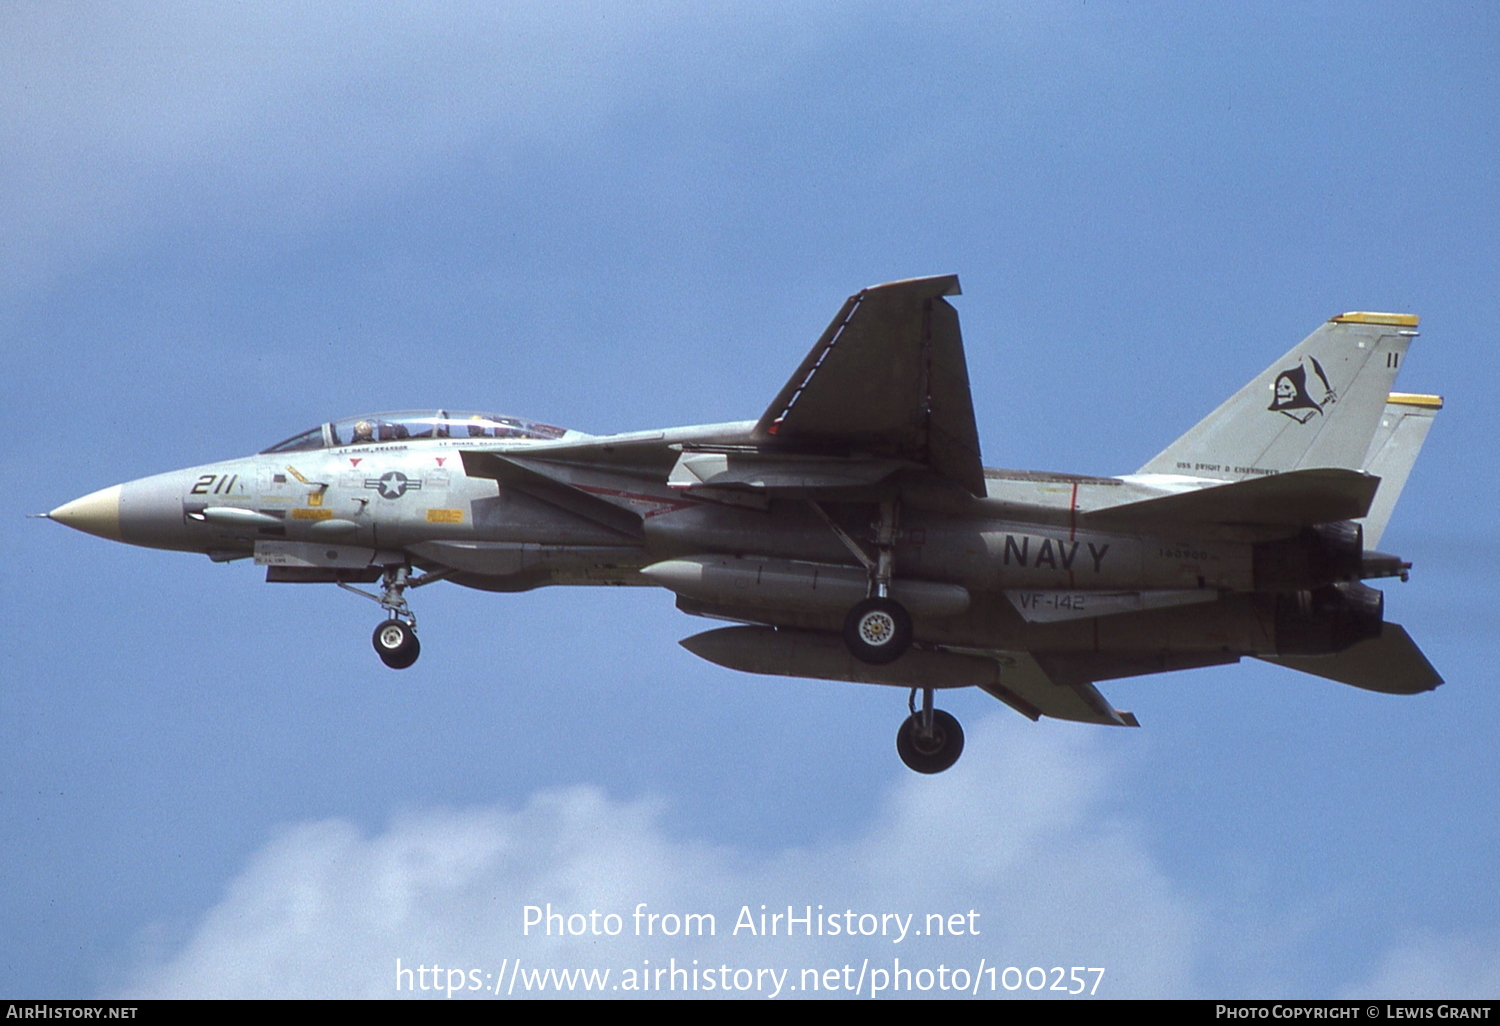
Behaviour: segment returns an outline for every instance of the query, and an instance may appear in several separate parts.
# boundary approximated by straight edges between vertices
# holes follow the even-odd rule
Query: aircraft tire
[[[887,665],[899,658],[911,645],[913,630],[910,615],[900,604],[888,598],[866,598],[852,607],[845,620],[843,634],[847,646],[856,659],[871,665]]]
[[[911,715],[902,723],[897,736],[897,751],[906,766],[919,773],[934,774],[942,772],[954,765],[962,753],[964,745],[964,734],[956,718],[943,710],[933,710],[933,735],[929,738],[922,738],[917,731],[921,713]]]
[[[382,661],[389,667],[395,669],[404,669],[410,667],[417,659],[420,653],[420,644],[410,625],[394,618],[380,623],[373,633],[372,642]]]

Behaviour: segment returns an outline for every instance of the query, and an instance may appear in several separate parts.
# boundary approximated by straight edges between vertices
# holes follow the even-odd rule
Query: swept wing
[[[957,312],[941,297],[960,294],[956,275],[908,280],[867,288],[851,296],[755,425],[751,438],[778,448],[839,455],[861,454],[908,460],[925,465],[980,497],[985,494],[983,469]]]

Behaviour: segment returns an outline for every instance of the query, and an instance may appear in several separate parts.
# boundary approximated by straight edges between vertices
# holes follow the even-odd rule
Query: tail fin
[[[1363,536],[1366,549],[1376,547],[1384,531],[1437,412],[1443,407],[1441,396],[1392,393],[1389,397],[1362,467],[1366,472],[1380,478],[1380,484],[1363,523]]]
[[[1332,318],[1139,470],[1140,474],[1186,475],[1231,481],[1304,468],[1361,469],[1386,405],[1386,400],[1418,322],[1416,315],[1355,312]]]

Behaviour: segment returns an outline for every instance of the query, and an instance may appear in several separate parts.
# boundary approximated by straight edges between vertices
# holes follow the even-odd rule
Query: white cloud
[[[1448,936],[1422,936],[1397,946],[1387,953],[1368,980],[1346,990],[1345,996],[1398,999],[1459,1000],[1466,999],[1492,1000],[1500,990],[1500,938],[1493,936],[1482,939]]]
[[[660,802],[617,802],[588,787],[537,793],[523,808],[417,812],[400,817],[383,833],[369,838],[341,820],[294,826],[264,848],[175,956],[140,968],[123,992],[139,996],[395,996],[397,958],[406,969],[433,965],[495,974],[519,957],[523,969],[585,967],[610,968],[612,985],[649,959],[652,965],[789,969],[786,994],[801,983],[801,970],[859,967],[920,969],[1063,965],[1107,968],[1099,994],[1115,997],[1187,993],[1200,917],[1189,900],[1164,877],[1131,824],[1112,815],[1109,767],[1088,733],[992,719],[974,725],[965,757],[955,769],[937,779],[903,775],[864,834],[760,856],[672,837],[663,829]],[[742,905],[758,916],[763,903],[772,911],[823,904],[823,913],[914,913],[908,938],[758,937],[732,931]],[[549,903],[556,911],[618,913],[624,930],[618,937],[522,936],[522,907]],[[701,939],[634,937],[632,911],[642,901],[654,912],[712,912],[717,935]],[[977,909],[978,936],[917,936],[928,913],[965,913]]]

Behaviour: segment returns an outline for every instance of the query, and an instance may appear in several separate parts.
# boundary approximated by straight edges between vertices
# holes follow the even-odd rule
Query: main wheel
[[[403,669],[413,665],[420,653],[420,644],[410,625],[400,620],[390,619],[379,624],[375,630],[372,639],[375,649],[384,663],[389,667],[395,669]]]
[[[930,735],[924,735],[919,726],[922,713],[911,714],[902,724],[897,734],[897,751],[905,765],[918,773],[933,774],[943,772],[956,763],[964,748],[964,734],[957,719],[943,710],[933,710],[933,726]]]
[[[888,598],[866,598],[854,606],[846,617],[843,634],[847,647],[856,658],[868,664],[881,665],[893,662],[907,650],[912,640],[912,622],[909,614],[900,604]]]

